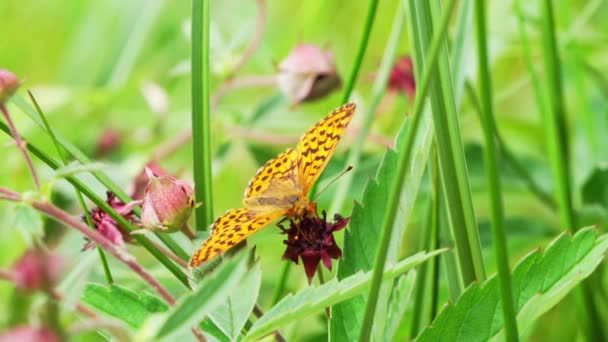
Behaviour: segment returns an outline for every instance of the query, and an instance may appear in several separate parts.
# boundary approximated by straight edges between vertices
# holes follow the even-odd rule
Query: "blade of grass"
[[[374,83],[372,96],[369,104],[365,109],[362,126],[354,145],[350,150],[347,160],[346,165],[359,165],[362,149],[373,122],[376,111],[384,95],[386,88],[397,54],[403,31],[404,23],[404,19],[403,10],[397,10],[396,14],[384,53],[382,61],[376,79]],[[343,205],[348,191],[351,187],[355,176],[355,172],[351,172],[344,175],[337,188],[330,208],[328,213],[335,213],[339,212]],[[402,7],[401,2],[397,3],[398,8]]]
[[[53,130],[36,100],[31,91],[28,90],[28,94],[38,113],[45,126],[45,128],[49,134],[57,151],[58,154],[64,165],[68,165],[67,157],[65,156],[61,147],[58,142]],[[100,246],[96,246],[106,279],[109,285],[113,284],[113,279],[111,273],[104,251]],[[85,216],[87,224],[91,229],[95,229],[92,219],[81,192],[75,188],[76,196]]]
[[[88,198],[97,206],[112,217],[119,225],[129,231],[140,229],[134,226],[101,198],[98,196],[88,187],[75,176],[70,176],[65,178],[70,183],[83,194]],[[144,236],[135,233],[134,237],[139,244],[147,250],[181,282],[185,287],[190,288],[188,277],[166,256],[152,245],[150,241]],[[31,143],[27,145],[27,149],[35,156],[47,165],[53,169],[61,168],[61,164]],[[0,121],[0,129],[9,135],[10,130],[8,126]]]
[[[210,112],[209,80],[210,70],[209,57],[210,43],[209,39],[210,25],[210,0],[192,0],[192,58],[191,62],[192,78],[192,132],[193,154],[193,168],[195,187],[196,201],[203,204],[195,209],[196,230],[201,231],[206,230],[211,224],[213,220],[212,183],[212,170]]]
[[[344,89],[343,95],[341,100],[341,104],[348,102],[357,79],[366,50],[368,45],[369,39],[374,22],[379,0],[370,0],[362,35],[358,48],[354,63],[351,70],[350,74]]]
[[[487,39],[486,12],[484,0],[475,0],[475,23],[477,43],[479,82],[479,87],[482,109],[480,114],[485,145],[484,154],[484,162],[489,185],[490,216],[493,239],[493,244],[497,267],[504,322],[505,335],[506,341],[518,341],[518,335],[511,281],[511,276],[504,224],[503,206],[499,173],[499,163],[498,156],[494,153],[498,150],[495,145],[494,118],[492,99],[492,84],[489,69]]]
[[[114,193],[120,200],[126,203],[134,201],[121,187],[116,184],[102,171],[94,171],[90,173],[110,191]],[[62,137],[59,132],[55,132],[55,136],[62,148],[69,153],[69,157],[74,158],[83,164],[90,164],[93,162],[88,157],[68,140]],[[42,129],[48,134],[50,133],[45,129],[45,125],[39,117],[35,109],[30,106],[24,99],[19,96],[13,96],[12,101],[38,125]],[[169,235],[166,234],[154,233],[170,250],[185,261],[189,260],[189,254],[184,251]],[[141,209],[137,207],[133,210],[139,217],[141,214]],[[55,169],[58,167],[52,167]]]
[[[569,154],[568,137],[566,127],[566,117],[563,88],[561,76],[561,63],[558,54],[552,0],[544,0],[541,5],[542,21],[542,41],[545,73],[549,103],[548,110],[543,117],[550,160],[553,173],[561,224],[564,229],[571,229],[575,232],[579,229],[576,224],[572,201],[572,196],[570,180]],[[601,320],[593,299],[593,294],[588,283],[584,282],[580,288],[579,292],[582,297],[584,311],[587,316],[585,334],[590,340],[605,340]]]
[[[448,212],[453,233],[456,238],[456,246],[460,257],[461,275],[465,286],[476,280],[481,281],[485,280],[485,269],[482,256],[480,239],[473,207],[466,163],[460,132],[460,126],[458,112],[454,95],[447,45],[445,42],[438,58],[438,65],[439,71],[436,75],[435,85],[429,93],[433,110],[433,120],[439,155],[440,175],[449,208]],[[420,2],[419,9],[423,30],[433,32],[433,26],[437,24],[437,19],[440,15],[440,1],[436,0],[429,2]]]
[[[377,250],[370,289],[366,305],[366,308],[360,335],[361,341],[369,341],[378,299],[378,295],[380,288],[390,240],[399,203],[400,194],[404,183],[408,162],[411,158],[415,134],[417,130],[424,104],[424,99],[429,87],[431,71],[434,69],[440,46],[443,41],[443,37],[446,32],[450,16],[455,6],[455,0],[450,0],[445,11],[442,16],[440,27],[432,40],[431,47],[428,55],[429,62],[425,66],[419,89],[417,89],[410,130],[403,150],[398,152],[399,154],[396,174],[393,187],[390,192],[387,201],[387,207],[386,216],[380,234],[380,244]]]

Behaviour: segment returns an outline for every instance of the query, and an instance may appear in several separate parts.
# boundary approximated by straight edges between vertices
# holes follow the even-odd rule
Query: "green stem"
[[[138,229],[109,205],[92,190],[74,176],[68,176],[64,178],[102,210],[112,217],[118,224],[129,232]],[[162,252],[155,248],[145,236],[135,234],[133,236],[139,244],[147,250],[162,264],[186,287],[190,288],[188,277],[166,256]],[[61,167],[61,164],[33,144],[29,143],[26,148],[35,156],[51,168],[55,170]],[[9,135],[10,130],[6,124],[0,122],[0,129]]]
[[[289,271],[290,271],[291,263],[285,260],[284,265],[280,276],[278,285],[276,286],[272,301],[272,306],[279,302],[283,295],[288,277]]]
[[[373,92],[370,103],[365,109],[362,126],[354,145],[350,150],[347,160],[346,165],[361,165],[359,164],[362,149],[368,135],[374,119],[374,115],[386,91],[386,87],[396,58],[403,31],[404,23],[405,22],[403,12],[398,10],[392,24],[391,34],[389,38],[384,52],[382,61],[373,88]],[[339,212],[343,205],[348,192],[352,185],[355,175],[354,171],[344,175],[337,188],[330,208],[329,213],[335,213]],[[397,7],[402,7],[399,3]]]
[[[555,210],[556,208],[556,204],[552,196],[539,185],[521,162],[517,158],[507,145],[499,131],[497,126],[495,120],[492,120],[494,135],[500,155],[516,174],[525,184],[530,192],[534,195],[549,208]],[[467,81],[465,85],[465,90],[470,102],[479,116],[482,113],[481,106],[477,97],[471,84]]]
[[[39,115],[45,126],[45,127],[51,138],[59,156],[62,161],[64,166],[68,164],[68,160],[58,142],[53,129],[52,129],[41,108],[32,93],[28,89],[28,94]],[[113,284],[113,279],[111,273],[104,251],[100,246],[96,246],[104,272],[108,284]],[[95,229],[90,213],[85,203],[81,192],[75,188],[75,191],[80,205],[84,213],[88,225],[91,229]]]
[[[210,46],[209,42],[210,22],[210,0],[193,0],[192,5],[192,84],[192,131],[194,176],[196,199],[204,204],[195,209],[196,227],[198,231],[206,230],[213,220],[211,142],[209,80],[210,71],[209,56]]]
[[[410,129],[403,150],[399,152],[396,174],[394,182],[387,199],[387,208],[380,235],[380,241],[375,258],[375,265],[373,271],[370,290],[367,300],[365,313],[361,329],[360,338],[361,341],[369,341],[374,320],[375,312],[389,245],[395,218],[399,204],[399,199],[404,182],[408,163],[412,155],[412,148],[414,144],[414,140],[424,106],[424,99],[429,88],[431,72],[435,70],[435,65],[443,38],[447,30],[449,20],[455,6],[455,0],[449,0],[445,11],[442,15],[440,27],[433,37],[428,56],[429,63],[425,65],[416,95]]]
[[[368,44],[370,35],[373,25],[379,0],[370,0],[362,36],[358,47],[357,54],[346,84],[344,88],[344,92],[342,97],[341,104],[348,102],[357,79]]]
[[[484,159],[489,188],[490,216],[498,276],[502,304],[505,335],[507,341],[518,341],[518,336],[515,309],[514,307],[506,235],[504,229],[504,216],[499,172],[498,157],[495,153],[497,150],[495,145],[494,118],[492,99],[491,79],[489,69],[487,40],[486,15],[485,4],[484,0],[475,0],[475,23],[477,42],[479,81],[482,109],[480,114],[485,144]]]
[[[544,0],[541,5],[542,17],[542,38],[544,57],[544,63],[549,103],[549,109],[544,116],[544,122],[546,130],[546,136],[553,173],[561,224],[564,229],[570,229],[575,232],[579,229],[575,221],[571,193],[568,137],[566,127],[566,117],[563,88],[561,74],[561,64],[558,53],[552,4],[552,0]],[[582,305],[587,316],[585,334],[589,340],[605,340],[598,311],[594,303],[593,294],[586,282],[578,289],[583,299]]]
[[[431,89],[429,93],[439,157],[440,171],[440,177],[452,234],[455,243],[459,266],[459,272],[462,283],[465,287],[474,281],[484,282],[485,278],[485,272],[476,220],[473,209],[464,151],[460,135],[460,125],[453,95],[450,66],[447,57],[447,48],[444,42],[438,61],[438,72],[434,74],[431,83]],[[433,31],[433,15],[439,16],[439,8],[438,1],[432,1],[433,7],[426,1],[416,1],[412,3],[413,11],[417,16],[419,35],[419,51],[428,51],[428,40]],[[418,53],[418,59],[422,59]]]

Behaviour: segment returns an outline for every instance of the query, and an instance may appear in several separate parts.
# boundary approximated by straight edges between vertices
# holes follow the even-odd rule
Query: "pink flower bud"
[[[389,90],[402,93],[408,96],[410,100],[414,99],[415,95],[416,85],[414,75],[414,71],[411,56],[402,56],[396,61],[391,73],[388,86]]]
[[[7,331],[0,333],[0,342],[12,342],[16,341],[23,342],[58,342],[61,340],[57,334],[52,330],[48,328],[44,327],[20,326]]]
[[[310,101],[324,97],[341,86],[341,80],[336,71],[333,55],[329,52],[324,51],[314,45],[308,44],[302,44],[293,49],[291,53],[278,65],[279,72],[277,76],[277,80],[280,91],[295,103]]]
[[[145,192],[142,207],[141,223],[147,229],[152,230],[159,229],[168,232],[173,232],[181,229],[187,222],[195,205],[194,192],[191,186],[187,183],[166,175],[156,176],[150,169],[146,169],[149,178],[149,182]]]
[[[95,154],[98,158],[107,156],[108,155],[115,151],[120,147],[122,138],[120,133],[117,129],[111,128],[105,128],[102,132],[98,138],[97,143],[95,150]]]
[[[12,266],[12,280],[17,288],[29,292],[41,289],[51,288],[56,282],[64,265],[63,260],[56,255],[54,255],[40,249],[32,249],[25,252],[21,258]]]
[[[19,86],[19,82],[16,76],[12,73],[4,69],[0,69],[0,105],[6,102],[15,92]]]

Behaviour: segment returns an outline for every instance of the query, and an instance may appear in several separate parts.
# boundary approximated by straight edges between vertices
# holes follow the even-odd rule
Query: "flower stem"
[[[387,254],[395,218],[399,204],[399,199],[405,179],[408,163],[411,158],[414,139],[420,120],[422,111],[425,103],[424,99],[429,88],[431,72],[435,70],[436,62],[443,38],[447,30],[448,23],[455,6],[455,0],[450,0],[447,4],[441,18],[440,25],[433,38],[428,54],[428,61],[423,70],[419,89],[417,89],[411,122],[408,136],[403,150],[399,151],[396,174],[394,182],[387,199],[387,208],[384,220],[380,234],[380,241],[375,258],[375,265],[373,271],[370,290],[367,300],[365,313],[361,329],[360,338],[361,341],[370,341],[375,312]]]
[[[68,161],[61,148],[54,132],[42,110],[35,98],[30,90],[27,90],[28,94],[46,128],[47,131],[51,138],[59,156],[65,166],[68,165]],[[105,255],[102,249],[98,246],[96,246],[104,272],[108,284],[113,284],[113,280],[109,266]],[[80,205],[84,213],[87,223],[91,229],[95,229],[90,213],[85,203],[81,192],[76,188],[74,188]]]
[[[122,227],[129,231],[137,230],[138,228],[134,226],[127,220],[123,216],[118,213],[92,190],[84,185],[79,179],[73,176],[69,176],[64,178],[81,192],[101,209],[108,214]],[[174,264],[161,252],[153,246],[147,238],[135,233],[134,237],[142,247],[147,250],[162,264],[186,287],[190,289],[188,278],[181,269]],[[60,167],[59,163],[37,147],[31,144],[27,144],[27,147],[30,152],[50,167],[56,169]],[[6,132],[10,131],[4,123],[0,122],[0,129]],[[4,198],[11,200],[10,196],[4,193]],[[0,199],[2,196],[0,192]],[[164,236],[159,234],[160,237]]]
[[[542,21],[542,38],[544,57],[544,63],[549,102],[548,111],[543,115],[547,141],[553,174],[561,225],[565,229],[570,229],[575,232],[578,230],[572,205],[571,178],[569,164],[569,151],[563,88],[561,76],[561,63],[558,55],[552,0],[544,0],[541,5]],[[587,317],[584,332],[589,340],[605,340],[598,311],[593,299],[593,294],[588,283],[584,282],[578,291],[582,298],[582,306]]]
[[[29,169],[34,182],[38,191],[40,191],[40,183],[37,174],[35,170],[31,159],[26,149],[26,144],[21,138],[14,124],[4,103],[0,103],[0,110],[2,112],[7,123],[10,128],[10,133],[15,141],[17,146],[22,153],[25,159]]]
[[[370,35],[374,22],[379,0],[370,0],[362,35],[358,48],[356,57],[347,81],[341,101],[341,104],[348,102],[357,79],[368,44]]]
[[[209,53],[210,47],[209,42],[210,20],[210,0],[193,0],[192,5],[192,77],[192,128],[194,177],[196,198],[197,202],[201,202],[204,204],[195,209],[196,225],[196,230],[201,231],[206,230],[212,222],[213,218],[212,179],[212,170],[210,112],[209,80],[210,76]]]
[[[475,0],[475,23],[477,42],[479,81],[482,109],[480,114],[484,139],[485,140],[484,159],[489,188],[490,215],[493,239],[493,244],[496,261],[502,303],[505,337],[507,341],[518,341],[518,336],[515,309],[513,299],[509,261],[504,224],[504,217],[499,174],[498,156],[494,153],[498,150],[495,145],[495,128],[492,98],[491,79],[489,69],[486,29],[486,12],[484,0]]]

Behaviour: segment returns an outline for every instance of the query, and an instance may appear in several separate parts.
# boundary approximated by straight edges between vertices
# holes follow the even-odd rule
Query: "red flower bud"
[[[16,76],[12,73],[4,69],[0,69],[0,105],[6,102],[15,92],[19,86],[19,82]]]
[[[414,75],[414,71],[411,56],[402,56],[396,61],[391,73],[388,86],[389,90],[402,93],[408,96],[411,101],[415,96],[416,85]]]
[[[279,65],[279,72],[277,76],[277,80],[280,91],[295,103],[310,101],[324,97],[341,86],[341,80],[336,71],[333,55],[329,52],[324,51],[314,45],[308,44],[304,44],[296,47],[292,51]]]
[[[141,220],[142,224],[145,228],[150,230],[159,229],[168,232],[173,232],[182,228],[187,222],[191,215],[192,210],[195,206],[194,192],[191,186],[187,183],[166,175],[156,176],[150,169],[146,169],[149,178],[149,182],[144,195]]]
[[[39,249],[32,249],[25,252],[21,258],[12,266],[12,280],[17,288],[29,292],[41,289],[45,289],[52,288],[56,282],[64,265],[63,260],[58,256]]]
[[[116,245],[121,246],[134,240],[127,230],[122,227],[108,214],[99,208],[95,208],[89,212],[95,228],[101,234]],[[132,210],[142,202],[140,201],[134,201],[127,204],[117,198],[115,194],[109,191],[108,190],[106,202],[121,215],[126,219],[134,223],[138,220]],[[87,240],[87,242],[83,248],[85,250],[95,247],[95,243]],[[83,215],[82,220],[86,223],[86,219]]]

